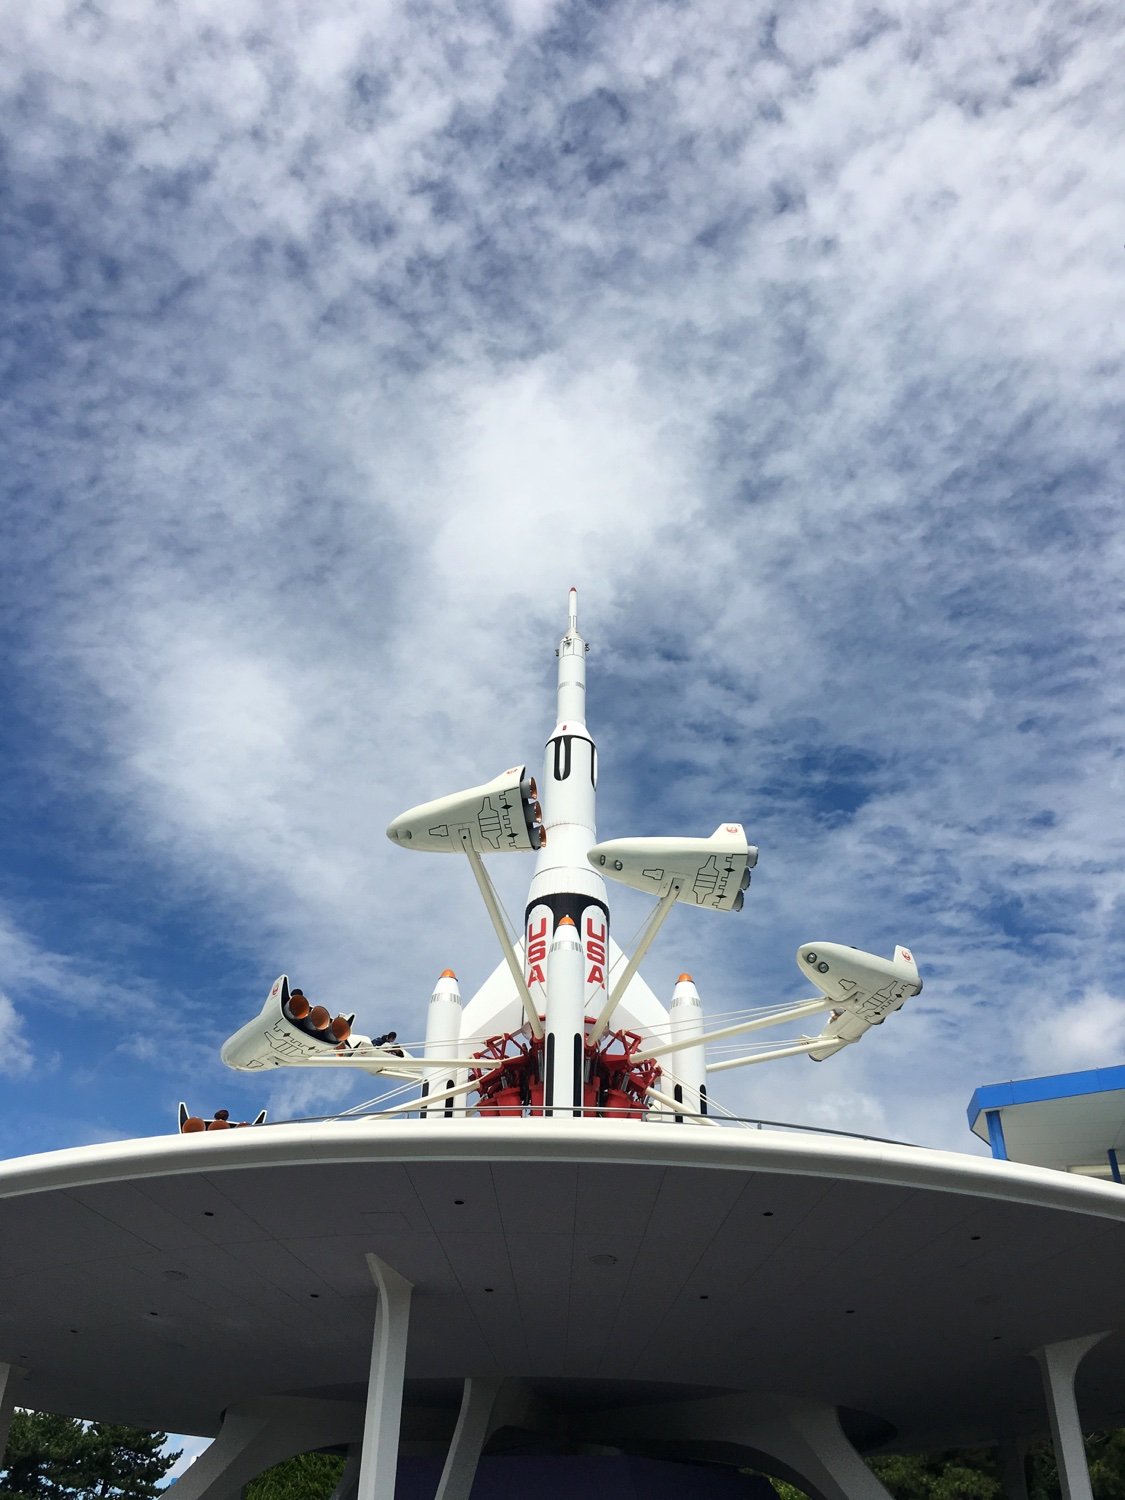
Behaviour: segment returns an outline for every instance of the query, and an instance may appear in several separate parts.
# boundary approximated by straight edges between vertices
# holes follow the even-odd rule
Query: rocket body
[[[452,970],[445,970],[439,978],[429,1003],[424,1047],[424,1058],[456,1058],[460,1043],[462,1012],[462,998],[456,977]],[[448,1067],[427,1067],[424,1075],[423,1094],[441,1092],[454,1086],[456,1078]],[[422,1117],[444,1114],[450,1118],[453,1113],[453,1102],[448,1100],[431,1106],[424,1106],[420,1112]]]
[[[539,791],[547,840],[537,856],[525,914],[525,970],[535,1007],[544,1017],[547,1036],[556,1035],[556,1045],[545,1052],[544,1099],[573,1105],[575,1069],[571,1057],[576,1033],[585,1036],[585,1018],[599,1015],[606,1001],[609,957],[609,917],[604,880],[590,865],[586,853],[596,839],[597,751],[586,724],[586,643],[578,631],[576,590],[569,591],[568,626],[559,646],[556,725],[547,743]],[[572,939],[568,935],[557,955],[552,949],[564,918],[570,918],[577,959],[570,957]],[[570,972],[576,963],[581,981],[576,999]],[[567,1062],[560,1054],[566,1037]],[[581,1107],[581,1083],[576,1100]]]
[[[586,725],[586,643],[577,630],[576,593],[572,588],[567,631],[558,647],[558,671],[556,725],[546,744],[540,795],[547,838],[538,855],[529,893],[528,909],[540,898],[561,895],[586,895],[605,905],[605,884],[587,861],[587,851],[595,841],[597,761],[596,748]]]
[[[690,975],[681,974],[673,992],[669,1013],[670,1025],[669,1039],[677,1042],[688,1037],[699,1037],[699,1045],[681,1047],[669,1055],[664,1065],[665,1072],[661,1087],[663,1093],[683,1104],[685,1112],[692,1115],[707,1113],[706,1068],[703,1039],[703,1013],[699,993]],[[683,1122],[683,1115],[677,1113],[674,1117],[679,1124]]]
[[[576,927],[569,916],[562,916],[548,952],[548,1004],[544,1053],[544,1113],[580,1115],[582,1111],[585,1055],[584,993],[583,954]]]

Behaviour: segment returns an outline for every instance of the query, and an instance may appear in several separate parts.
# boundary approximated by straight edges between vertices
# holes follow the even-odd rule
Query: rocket
[[[432,1092],[450,1091],[456,1084],[456,1072],[440,1062],[456,1056],[460,1039],[462,1018],[462,999],[456,975],[452,969],[442,971],[429,1001],[424,1047],[424,1058],[439,1059],[438,1065],[426,1068],[422,1088],[423,1099]],[[453,1117],[453,1101],[447,1098],[441,1106],[423,1107],[419,1116],[424,1119],[431,1113]]]
[[[386,834],[402,850],[465,856],[500,944],[502,961],[464,1008],[454,971],[444,970],[432,992],[420,1058],[388,1033],[373,1039],[353,1032],[354,1015],[334,1016],[279,976],[259,1013],[222,1045],[223,1062],[245,1071],[285,1065],[346,1066],[421,1083],[421,1097],[390,1110],[416,1109],[422,1119],[456,1115],[454,1100],[476,1091],[481,1115],[642,1116],[651,1108],[677,1122],[709,1121],[708,1074],[803,1053],[818,1062],[856,1041],[923,987],[913,955],[899,945],[890,960],[827,941],[803,944],[796,957],[801,972],[817,986],[817,998],[760,1010],[708,1033],[698,990],[689,974],[680,974],[667,1010],[640,977],[639,965],[674,908],[680,904],[724,914],[741,912],[759,854],[739,821],[722,822],[707,838],[664,835],[596,840],[597,750],[586,720],[586,643],[578,627],[577,590],[568,594],[566,627],[558,646],[555,721],[545,746],[541,781],[519,763],[480,784],[413,806],[392,820]],[[820,1035],[708,1064],[706,1045],[826,1011],[832,1012]],[[536,854],[521,933],[515,933],[484,865],[484,856],[521,852]],[[628,958],[611,939],[606,880],[648,894],[655,902]]]
[[[570,915],[562,915],[548,953],[548,1004],[546,1016],[543,1076],[545,1115],[570,1113],[579,1117],[583,1111],[586,1026],[584,1011],[584,956],[575,924]]]
[[[587,860],[587,851],[596,841],[597,750],[586,723],[586,643],[578,630],[576,589],[569,590],[567,627],[558,647],[556,723],[546,743],[540,793],[545,840],[539,850],[525,910],[524,940],[525,974],[533,1002],[545,1018],[544,1109],[582,1107],[581,1062],[574,1059],[585,1044],[585,1020],[598,1018],[606,1004],[610,921],[604,881]],[[566,921],[571,932],[559,930]]]
[[[699,1039],[697,1045],[679,1047],[672,1058],[665,1064],[665,1077],[662,1084],[663,1091],[684,1106],[685,1113],[707,1115],[707,1095],[703,1013],[699,992],[690,974],[682,972],[674,988],[669,1013],[669,1041],[681,1041],[689,1037]],[[677,1112],[674,1117],[678,1124],[683,1122],[684,1115]]]

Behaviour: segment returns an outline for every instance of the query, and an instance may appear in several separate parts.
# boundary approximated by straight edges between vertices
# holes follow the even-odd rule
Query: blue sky
[[[572,582],[590,643],[590,720],[601,747],[600,834],[701,833],[737,817],[763,852],[744,914],[675,913],[644,968],[663,997],[686,967],[713,1011],[803,996],[792,953],[810,937],[916,952],[927,984],[921,999],[846,1055],[723,1076],[730,1108],[973,1150],[963,1108],[979,1082],[1122,1060],[1125,1043],[1121,674],[1124,31],[1106,6],[1066,4],[610,3],[498,0],[491,4],[133,5],[16,7],[1,23],[3,465],[0,978],[6,1141],[12,1153],[173,1129],[175,1106],[318,1113],[374,1089],[297,1074],[263,1083],[222,1069],[218,1043],[257,1008],[278,971],[373,1029],[417,1036],[434,977],[449,964],[469,995],[495,963],[493,941],[460,863],[404,859],[382,832],[401,808],[538,757],[552,718],[554,651]],[[515,859],[494,872],[510,909],[519,909],[531,866]],[[644,907],[624,894],[615,908],[619,939],[634,932]]]

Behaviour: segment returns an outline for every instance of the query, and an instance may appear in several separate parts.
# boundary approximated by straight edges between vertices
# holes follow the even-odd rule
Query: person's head
[[[229,1110],[225,1109],[220,1109],[215,1112],[214,1119],[225,1121],[229,1120]]]
[[[395,1041],[397,1038],[397,1032],[392,1030],[386,1034],[386,1041]]]

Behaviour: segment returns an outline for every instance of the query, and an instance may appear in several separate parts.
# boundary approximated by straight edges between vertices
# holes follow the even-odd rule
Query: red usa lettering
[[[586,981],[587,985],[594,984],[603,988],[606,982],[604,968],[606,960],[606,947],[607,929],[604,919],[596,926],[592,917],[587,915],[585,925],[585,944],[586,956],[590,966]]]
[[[548,919],[544,917],[534,932],[529,924],[527,937],[528,985],[534,982],[545,983],[543,965],[547,952],[547,943]]]

